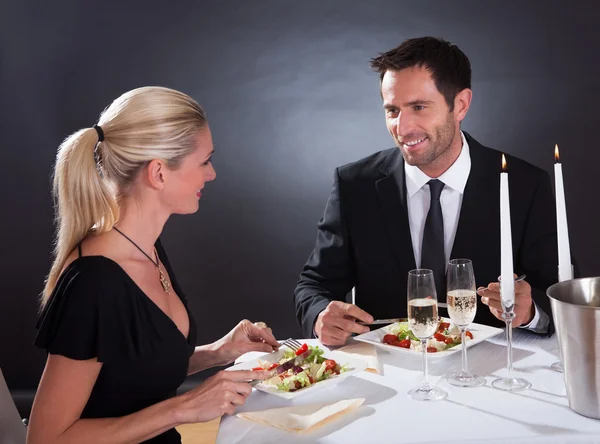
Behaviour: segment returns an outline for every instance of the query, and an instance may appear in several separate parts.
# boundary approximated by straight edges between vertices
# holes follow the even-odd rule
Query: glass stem
[[[428,375],[427,354],[427,339],[421,339],[422,350],[423,364],[424,379],[423,380],[423,386],[429,386]]]
[[[466,325],[465,327],[461,327],[461,332],[462,354],[462,373],[464,374],[468,373],[467,361],[466,342]]]
[[[507,355],[508,373],[508,377],[512,379],[513,375],[512,376],[513,368],[513,363],[512,340],[512,318],[508,318],[506,322],[507,334]]]

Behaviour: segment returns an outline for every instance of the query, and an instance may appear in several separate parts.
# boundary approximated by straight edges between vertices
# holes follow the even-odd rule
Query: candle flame
[[[507,166],[505,156],[506,155],[502,154],[502,171],[505,172],[507,171]]]
[[[557,144],[555,144],[555,150],[554,154],[555,160],[558,164],[559,162],[559,149]]]

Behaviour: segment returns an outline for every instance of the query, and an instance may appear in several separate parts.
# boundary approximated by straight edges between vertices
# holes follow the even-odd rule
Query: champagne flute
[[[427,342],[433,335],[437,329],[439,323],[437,297],[434,280],[433,271],[428,269],[417,269],[409,271],[408,277],[407,293],[408,307],[408,316],[409,326],[414,335],[420,339],[422,349],[424,378],[421,384],[408,392],[409,397],[415,400],[424,401],[435,401],[445,399],[448,395],[446,391],[431,385],[428,380],[427,353]]]
[[[459,328],[461,333],[462,353],[462,368],[460,372],[453,373],[447,377],[448,382],[452,385],[463,387],[477,387],[485,384],[485,379],[468,371],[467,361],[466,332],[467,328],[475,318],[477,305],[476,287],[472,263],[470,259],[452,259],[449,263],[447,271],[447,307],[450,318],[454,324]]]

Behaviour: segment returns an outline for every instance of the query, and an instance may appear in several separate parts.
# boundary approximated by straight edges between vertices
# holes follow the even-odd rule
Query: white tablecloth
[[[435,402],[420,402],[409,399],[406,393],[422,380],[422,362],[420,357],[408,358],[378,350],[378,357],[383,366],[383,375],[364,372],[347,378],[332,387],[289,401],[255,390],[240,411],[253,411],[286,406],[338,401],[344,399],[365,397],[366,401],[357,411],[308,435],[298,435],[230,416],[224,417],[220,426],[217,443],[227,444],[240,443],[341,443],[345,444],[390,443],[478,442],[494,443],[600,443],[600,421],[581,416],[569,408],[562,374],[550,369],[550,365],[558,359],[558,347],[556,337],[548,338],[517,330],[513,334],[515,375],[526,378],[533,384],[528,391],[508,393],[492,388],[491,383],[496,376],[506,376],[506,358],[505,335],[502,334],[468,349],[469,369],[487,378],[487,384],[478,388],[460,388],[449,385],[443,377],[446,373],[460,367],[460,353],[435,361],[429,361],[430,381],[449,392],[447,400]],[[257,355],[249,354],[243,358],[250,358]],[[307,340],[310,345],[317,340]]]

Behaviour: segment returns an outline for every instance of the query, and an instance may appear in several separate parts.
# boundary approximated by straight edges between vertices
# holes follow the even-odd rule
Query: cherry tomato
[[[438,350],[434,347],[430,346],[427,347],[427,352],[430,353],[436,353],[437,351]]]
[[[445,342],[447,338],[447,337],[442,334],[438,332],[434,334],[434,338],[440,342]]]
[[[439,331],[443,331],[443,330],[448,328],[450,327],[450,323],[445,322],[441,322],[439,325]]]
[[[403,340],[399,341],[398,346],[400,347],[407,348],[409,349],[411,345],[411,341],[408,339]]]
[[[473,336],[471,332],[470,331],[466,331],[466,336],[467,336],[471,339],[473,339]]]
[[[334,371],[337,364],[335,360],[325,360],[325,371],[329,370]]]
[[[308,349],[308,345],[305,343],[295,352],[296,356],[297,356],[307,351]]]
[[[454,343],[454,340],[452,338],[448,337],[446,337],[446,339],[444,341],[445,344],[450,345]]]
[[[398,341],[398,337],[396,335],[390,334],[386,334],[383,338],[383,342],[390,345],[394,345],[394,343]]]

